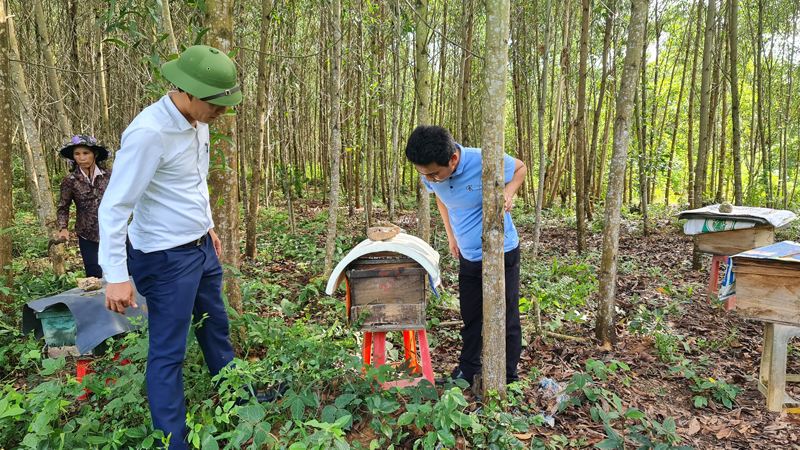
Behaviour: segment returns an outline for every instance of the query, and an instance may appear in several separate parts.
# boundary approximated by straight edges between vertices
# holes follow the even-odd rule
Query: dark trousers
[[[102,278],[103,274],[101,267],[98,263],[98,259],[99,243],[88,240],[78,235],[79,246],[84,264],[86,277],[93,277]]]
[[[209,236],[201,246],[181,247],[144,254],[128,245],[128,265],[138,291],[146,298],[149,317],[149,349],[146,376],[148,398],[154,429],[160,429],[167,435],[172,434],[169,450],[189,449],[184,440],[187,434],[186,415],[182,366],[185,356],[188,334],[191,322],[202,322],[195,334],[212,377],[233,360],[234,352],[229,339],[229,327],[228,318],[221,295],[223,271]]]
[[[459,358],[459,368],[470,381],[474,375],[482,372],[481,356],[483,341],[482,335],[483,315],[482,261],[472,262],[460,257],[459,277],[460,309],[464,325],[461,331],[463,343],[461,354]],[[506,327],[506,374],[507,382],[518,381],[517,367],[520,360],[522,341],[519,307],[520,265],[520,247],[507,252],[504,257],[505,269]]]

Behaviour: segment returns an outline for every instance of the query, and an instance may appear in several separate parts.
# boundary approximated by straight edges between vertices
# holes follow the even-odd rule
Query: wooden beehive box
[[[695,247],[697,251],[710,254],[731,256],[745,251],[770,245],[774,243],[774,227],[770,225],[757,224],[754,228],[698,234],[694,236]]]
[[[350,323],[362,321],[359,330],[375,332],[425,329],[426,289],[427,271],[417,262],[400,254],[389,252],[382,252],[359,258],[349,265],[346,274],[349,283],[350,295]]]
[[[759,259],[737,256],[734,260],[734,271],[736,279],[737,312],[742,316],[765,321],[795,325],[800,324],[800,262],[795,262],[767,259]]]

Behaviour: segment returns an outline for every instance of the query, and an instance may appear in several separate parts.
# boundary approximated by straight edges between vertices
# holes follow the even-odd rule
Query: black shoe
[[[272,387],[262,391],[257,392],[255,396],[258,403],[270,403],[282,397],[283,394],[288,390],[288,386],[287,386],[282,383],[278,383]]]
[[[246,391],[250,392],[250,396],[236,399],[236,405],[241,406],[249,404],[250,399],[254,397],[258,403],[271,403],[278,399],[288,390],[288,386],[278,382],[275,386],[261,391],[258,391],[251,387],[247,386],[244,387]]]
[[[473,383],[473,377],[467,377],[464,373],[464,372],[460,370],[459,366],[456,366],[451,373],[450,376],[452,380],[456,380],[460,379],[464,380],[468,383],[469,387],[471,387]]]

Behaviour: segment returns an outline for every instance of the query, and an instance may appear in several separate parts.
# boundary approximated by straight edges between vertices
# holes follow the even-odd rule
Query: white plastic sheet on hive
[[[393,252],[401,254],[413,259],[423,267],[428,273],[434,288],[441,284],[441,276],[439,266],[440,255],[422,239],[402,233],[393,238],[382,241],[373,241],[369,239],[364,240],[355,247],[337,264],[328,281],[326,291],[326,295],[332,295],[344,279],[344,272],[348,265],[357,259],[370,254],[382,252]]]

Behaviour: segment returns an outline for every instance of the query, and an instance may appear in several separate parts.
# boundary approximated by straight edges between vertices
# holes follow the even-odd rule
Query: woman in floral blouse
[[[75,231],[77,235],[87,277],[102,278],[102,270],[98,262],[99,235],[98,216],[98,208],[109,182],[111,170],[98,165],[109,157],[109,150],[98,143],[97,139],[89,135],[81,134],[74,137],[58,149],[59,154],[72,163],[72,172],[65,177],[61,184],[60,198],[57,209],[58,220],[60,228],[59,239],[66,241],[69,237],[68,229],[70,206],[73,201],[76,206],[76,214]]]

